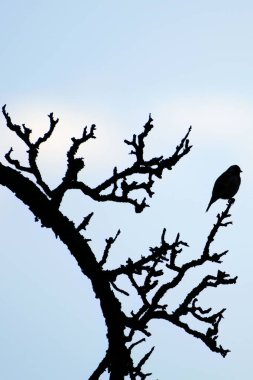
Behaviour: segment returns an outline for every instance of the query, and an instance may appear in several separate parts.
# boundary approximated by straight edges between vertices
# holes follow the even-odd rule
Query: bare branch
[[[137,136],[134,134],[131,142],[127,140],[123,141],[128,145],[133,146],[133,150],[130,151],[130,154],[134,154],[136,157],[136,163],[141,164],[145,163],[144,162],[144,150],[145,146],[144,139],[146,138],[153,127],[152,123],[153,119],[152,118],[150,113],[148,122],[144,125],[144,131]]]
[[[180,235],[178,234],[174,243],[168,244],[165,240],[165,235],[166,229],[164,229],[162,234],[161,241],[161,246],[159,247],[150,248],[151,254],[147,256],[142,256],[142,258],[135,262],[134,262],[129,258],[126,264],[119,267],[119,268],[108,271],[106,271],[107,276],[111,279],[116,279],[116,277],[123,274],[127,275],[130,273],[137,274],[141,274],[144,272],[148,272],[150,269],[149,263],[152,263],[157,260],[157,262],[163,262],[167,263],[169,261],[171,263],[165,266],[171,269],[178,270],[178,269],[175,265],[175,259],[176,255],[182,251],[180,246],[184,246],[188,247],[187,243],[180,240]],[[170,258],[167,257],[169,254],[170,251]]]
[[[105,356],[99,364],[98,366],[93,373],[89,378],[88,380],[99,380],[101,375],[107,370],[109,363],[108,353],[107,352]]]
[[[129,346],[129,350],[132,351],[133,348],[141,343],[145,341],[145,338],[143,338],[133,343]]]
[[[86,230],[86,228],[89,224],[92,217],[94,213],[92,211],[91,213],[87,215],[87,216],[83,218],[83,220],[77,228],[77,231]]]
[[[9,152],[5,154],[5,157],[8,163],[10,163],[12,165],[18,170],[26,172],[31,173],[31,168],[22,166],[19,161],[11,158],[11,153],[13,152],[13,148],[10,148]]]
[[[101,267],[106,263],[111,247],[115,242],[121,231],[119,230],[118,230],[114,238],[110,237],[111,238],[106,239],[106,246],[104,251],[103,256],[99,264],[100,264]]]
[[[225,222],[226,219],[230,217],[229,211],[234,201],[235,200],[231,199],[228,202],[226,209],[220,214],[217,215],[217,221],[214,225],[207,239],[203,252],[203,256],[208,258],[210,261],[219,262],[218,260],[229,251],[224,252],[221,254],[217,254],[217,253],[212,256],[210,256],[210,246],[214,239],[220,227],[225,227],[233,222],[229,221],[230,222]]]
[[[110,201],[130,204],[134,206],[136,213],[141,213],[148,205],[145,197],[140,201],[132,196],[133,192],[143,190],[150,198],[155,194],[152,190],[154,182],[153,177],[162,178],[163,171],[166,169],[171,170],[184,155],[188,154],[191,148],[188,138],[191,128],[191,126],[188,131],[177,147],[173,155],[169,158],[163,160],[163,156],[153,158],[149,160],[144,160],[144,149],[145,145],[144,141],[153,127],[151,115],[144,127],[144,131],[137,136],[135,134],[132,141],[125,140],[125,144],[133,146],[133,150],[129,153],[136,155],[136,160],[131,167],[120,171],[115,166],[112,176],[97,186],[92,188],[77,180],[78,173],[84,166],[82,159],[78,159],[74,158],[80,145],[84,142],[91,138],[95,138],[94,134],[95,126],[93,124],[88,134],[85,128],[83,137],[79,139],[72,138],[73,144],[68,153],[68,168],[62,182],[53,192],[53,197],[54,203],[58,206],[60,204],[65,192],[72,189],[78,189],[88,196],[97,201],[103,202]],[[144,181],[140,182],[132,177],[139,175],[145,177]]]
[[[134,366],[134,374],[140,377],[140,379],[144,379],[143,380],[152,375],[152,373],[149,373],[145,374],[142,372],[142,368],[151,355],[154,350],[154,347],[152,347],[150,351],[146,354],[144,356],[139,362],[135,368]]]
[[[51,136],[55,129],[55,128],[59,121],[59,119],[54,119],[53,113],[50,113],[48,116],[50,120],[50,126],[48,132],[45,133],[44,136],[38,138],[38,140],[34,143],[34,147],[37,149],[39,149],[40,145],[48,140]]]
[[[216,287],[220,285],[236,284],[237,277],[233,278],[230,278],[229,275],[224,272],[218,271],[216,278],[215,276],[208,275],[194,288],[190,291],[185,299],[182,303],[174,312],[174,316],[177,317],[188,313],[189,309],[188,307],[191,303],[202,291],[208,287]]]
[[[176,263],[178,254],[182,252],[182,247],[188,247],[188,244],[180,240],[180,236],[178,233],[175,240],[172,244],[167,243],[165,239],[165,228],[162,233],[160,246],[152,248],[150,248],[151,254],[135,262],[129,259],[125,265],[110,271],[106,271],[107,276],[114,281],[119,275],[126,275],[137,292],[143,304],[136,313],[131,313],[131,317],[126,319],[126,324],[130,329],[129,340],[133,338],[135,331],[141,331],[146,335],[148,323],[155,318],[162,318],[182,328],[188,333],[202,340],[211,350],[225,356],[230,350],[225,350],[217,344],[218,327],[223,315],[225,308],[217,313],[210,314],[212,309],[210,308],[205,310],[199,306],[196,306],[197,296],[204,290],[209,287],[217,287],[220,285],[236,284],[237,277],[232,278],[224,272],[218,271],[216,276],[206,275],[199,284],[189,291],[183,302],[176,309],[171,315],[167,311],[167,305],[163,304],[162,301],[167,292],[179,285],[188,271],[209,261],[217,263],[221,262],[220,258],[228,252],[225,251],[220,254],[209,254],[210,246],[220,227],[228,226],[228,222],[224,222],[229,216],[229,210],[233,202],[229,201],[228,205],[222,214],[217,216],[217,221],[211,230],[202,254],[198,259],[192,260],[180,266]],[[191,328],[188,324],[180,320],[180,317],[191,313],[192,317],[210,326],[204,334]],[[168,282],[162,284],[156,279],[164,273],[165,268],[172,271],[174,274]],[[139,278],[138,282],[135,277]]]
[[[119,292],[125,295],[125,296],[129,296],[130,294],[124,290],[118,287],[115,283],[116,282],[111,281],[111,284],[114,289]]]
[[[220,264],[228,249],[220,253],[211,252],[211,246],[220,228],[231,224],[229,212],[235,199],[229,199],[225,210],[217,216],[217,220],[212,227],[206,240],[204,248],[199,257],[180,264],[179,255],[184,254],[184,248],[189,245],[181,239],[179,232],[171,244],[166,241],[166,228],[162,231],[160,244],[149,248],[148,254],[134,261],[130,256],[125,264],[112,270],[103,269],[108,259],[111,248],[120,234],[119,229],[115,236],[107,239],[101,261],[96,258],[87,242],[80,232],[87,228],[93,214],[91,213],[77,226],[61,214],[59,207],[67,190],[78,189],[85,195],[98,202],[112,201],[132,205],[138,214],[148,206],[146,198],[154,195],[153,187],[156,178],[161,178],[165,170],[171,170],[191,149],[189,142],[191,126],[170,157],[159,156],[148,159],[144,156],[146,140],[153,127],[151,114],[140,135],[133,134],[132,139],[124,141],[129,148],[134,160],[130,167],[120,170],[115,165],[112,175],[93,188],[78,179],[79,173],[85,166],[83,157],[77,157],[80,146],[89,140],[94,139],[96,126],[92,124],[89,130],[85,127],[80,138],[72,138],[72,143],[67,153],[67,168],[60,184],[52,191],[44,181],[37,163],[40,145],[49,140],[59,120],[54,118],[53,113],[49,114],[50,125],[48,131],[34,143],[31,142],[31,130],[24,125],[13,124],[5,105],[2,110],[8,127],[28,146],[28,166],[24,166],[16,159],[12,158],[12,147],[4,157],[16,170],[6,167],[0,163],[0,183],[8,188],[27,205],[34,215],[36,221],[40,220],[43,227],[49,227],[67,246],[70,252],[75,258],[83,274],[90,279],[95,295],[99,299],[107,329],[108,351],[88,380],[98,380],[107,370],[111,380],[123,380],[127,375],[132,380],[144,380],[152,373],[143,373],[143,367],[153,352],[154,346],[135,366],[132,356],[135,347],[146,340],[145,338],[139,339],[139,335],[150,336],[150,322],[156,319],[162,319],[179,327],[192,336],[199,339],[211,350],[225,357],[229,351],[217,343],[220,323],[224,316],[225,308],[215,312],[211,308],[204,308],[198,304],[198,296],[210,287],[216,288],[220,285],[236,284],[237,277],[231,277],[226,272],[218,270],[217,275],[206,274],[199,283],[187,291],[180,304],[173,308],[173,312],[169,311],[170,292],[181,284],[188,272],[209,262]],[[132,291],[137,292],[139,305],[128,312],[123,312],[123,306],[117,297],[117,292],[129,297],[131,293],[117,286],[119,276],[124,276]],[[201,323],[204,328],[204,332],[191,328],[192,321]],[[20,171],[33,175],[37,184],[22,176]],[[184,321],[190,319],[189,323]]]
[[[217,344],[217,338],[218,337],[214,336],[209,337],[207,333],[206,334],[193,329],[186,323],[176,318],[172,315],[170,315],[164,311],[157,311],[153,313],[153,318],[166,320],[181,328],[186,332],[196,338],[200,339],[211,351],[216,352],[220,354],[224,357],[231,351],[227,349],[223,349],[223,347],[222,346]]]
[[[10,130],[14,131],[21,140],[25,142],[25,143],[29,148],[31,145],[30,138],[31,130],[25,126],[25,124],[22,125],[22,126],[15,124],[13,124],[11,119],[9,115],[6,110],[6,106],[5,104],[2,108],[2,112],[6,120],[7,126]]]
[[[38,154],[38,150],[41,143],[45,141],[50,137],[53,130],[58,121],[53,119],[53,114],[50,114],[51,127],[49,132],[45,134],[43,138],[39,138],[37,142],[33,144],[30,140],[31,130],[24,125],[26,124],[19,125],[13,124],[11,119],[9,115],[6,111],[6,104],[2,108],[3,114],[6,120],[7,126],[10,130],[14,131],[21,140],[25,142],[29,149],[27,150],[28,155],[28,159],[30,167],[25,167],[16,160],[12,160],[10,156],[12,149],[5,155],[6,160],[13,165],[18,169],[25,172],[28,172],[34,175],[37,183],[49,197],[51,193],[49,186],[43,181],[40,171],[37,166],[36,162]]]

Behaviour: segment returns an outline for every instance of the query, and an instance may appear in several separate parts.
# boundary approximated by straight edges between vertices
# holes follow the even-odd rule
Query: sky
[[[53,137],[41,151],[39,160],[44,177],[52,187],[57,185],[63,176],[65,167],[65,153],[73,136],[81,137],[83,126],[97,124],[96,139],[80,149],[86,165],[80,178],[92,186],[111,175],[114,165],[123,168],[132,163],[128,148],[122,141],[141,131],[151,112],[155,127],[150,134],[146,147],[147,158],[153,155],[170,155],[192,124],[190,140],[193,145],[192,151],[170,172],[154,184],[155,196],[149,200],[150,208],[137,215],[129,205],[97,204],[75,192],[66,194],[61,210],[77,224],[89,213],[95,212],[86,235],[98,259],[102,255],[106,238],[114,236],[119,228],[122,232],[111,252],[108,268],[114,268],[130,257],[136,259],[149,252],[149,247],[159,244],[162,231],[166,226],[168,241],[172,242],[178,232],[190,246],[182,254],[185,260],[199,256],[218,213],[224,209],[226,202],[219,200],[205,213],[215,179],[231,165],[238,164],[242,170],[242,183],[231,211],[233,224],[220,231],[212,249],[219,251],[230,250],[221,265],[207,267],[208,273],[215,274],[219,268],[239,278],[237,284],[206,292],[199,298],[205,307],[212,306],[214,311],[226,307],[225,317],[220,326],[219,343],[232,351],[225,359],[207,349],[204,344],[174,326],[161,322],[151,324],[152,336],[142,349],[156,348],[146,368],[153,373],[153,379],[165,380],[228,379],[248,378],[253,370],[251,349],[253,312],[251,294],[253,287],[251,246],[253,177],[251,168],[253,131],[253,78],[252,74],[253,6],[251,1],[203,1],[191,0],[167,1],[133,0],[125,1],[28,1],[1,2],[0,43],[1,48],[0,75],[0,105],[5,105],[14,122],[31,127],[34,138],[47,130],[49,112],[61,119]],[[0,378],[7,380],[22,379],[53,380],[86,379],[103,356],[106,347],[105,326],[98,303],[94,299],[90,283],[82,274],[66,248],[49,230],[41,229],[28,209],[5,188],[0,189],[1,212],[0,283]],[[0,115],[0,144],[1,162],[5,163],[4,154],[13,146],[15,158],[26,161],[26,149],[6,127],[4,118]],[[196,284],[199,274],[192,273],[184,288],[167,301],[174,303]],[[125,301],[128,308],[138,303],[134,297]]]

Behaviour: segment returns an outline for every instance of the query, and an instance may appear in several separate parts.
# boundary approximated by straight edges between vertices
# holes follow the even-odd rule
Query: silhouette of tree
[[[94,292],[94,296],[99,299],[107,330],[108,348],[103,358],[89,379],[96,380],[104,373],[108,372],[110,380],[132,379],[146,379],[152,373],[145,373],[144,366],[155,348],[153,347],[137,364],[133,358],[134,349],[151,335],[149,327],[151,321],[158,319],[170,322],[194,337],[198,338],[211,350],[225,357],[229,351],[217,343],[220,322],[223,317],[225,309],[213,313],[211,308],[205,309],[198,305],[198,297],[205,289],[222,285],[235,284],[237,277],[231,278],[229,274],[218,270],[217,275],[207,275],[194,287],[188,291],[182,302],[171,313],[164,301],[166,296],[182,282],[190,270],[204,265],[209,262],[219,264],[228,251],[219,253],[211,251],[211,246],[219,229],[231,224],[229,212],[234,200],[229,200],[225,210],[218,217],[208,236],[203,250],[198,258],[179,265],[177,256],[189,245],[181,239],[179,232],[172,243],[166,241],[166,228],[162,231],[160,243],[155,247],[151,247],[149,253],[135,261],[130,258],[122,265],[112,270],[104,269],[112,246],[120,233],[107,239],[102,259],[99,261],[82,234],[88,225],[93,213],[85,216],[80,226],[75,226],[59,209],[64,195],[67,191],[78,189],[86,196],[98,202],[110,202],[126,203],[134,207],[136,213],[141,213],[148,206],[146,198],[139,200],[133,196],[140,190],[145,192],[150,199],[154,194],[152,188],[156,178],[161,179],[165,170],[172,170],[181,159],[190,152],[189,137],[191,126],[173,153],[168,159],[160,156],[149,159],[144,158],[145,141],[153,127],[151,115],[140,134],[132,136],[132,140],[123,141],[131,148],[130,154],[134,157],[133,165],[121,171],[115,167],[111,176],[92,188],[77,178],[84,166],[83,158],[77,157],[80,146],[89,140],[94,139],[96,126],[85,127],[80,138],[72,138],[72,144],[66,154],[67,160],[66,172],[60,184],[52,190],[44,180],[37,162],[40,147],[50,139],[58,122],[50,112],[49,117],[50,124],[47,132],[35,142],[31,142],[31,130],[24,125],[14,124],[4,106],[2,110],[8,128],[14,132],[27,145],[28,165],[24,166],[20,161],[12,157],[13,149],[4,155],[9,165],[8,167],[0,163],[0,183],[12,191],[33,213],[36,221],[40,221],[42,226],[52,229],[55,234],[68,248],[69,252],[73,255],[83,274],[90,279]],[[124,303],[118,299],[130,295],[130,288],[134,289],[140,299],[140,307],[128,313],[124,311]],[[185,320],[187,316],[208,327],[199,330],[192,326],[191,322]],[[129,282],[129,289],[119,288],[118,280],[124,276]],[[165,281],[163,275],[169,273]],[[29,173],[30,179],[24,174]]]

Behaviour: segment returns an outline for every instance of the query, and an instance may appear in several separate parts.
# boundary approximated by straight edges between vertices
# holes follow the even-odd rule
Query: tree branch
[[[126,264],[115,269],[104,272],[113,283],[121,275],[127,276],[140,298],[142,305],[136,313],[131,312],[131,317],[126,318],[126,323],[130,330],[128,340],[132,340],[136,331],[140,331],[147,336],[147,327],[150,321],[157,318],[165,319],[182,328],[188,333],[202,340],[211,350],[219,353],[224,357],[230,350],[225,350],[216,343],[219,323],[223,317],[224,309],[217,313],[210,314],[212,309],[204,310],[200,307],[196,307],[197,297],[203,290],[209,287],[216,287],[220,285],[236,284],[237,277],[231,278],[224,272],[218,271],[217,276],[206,275],[200,283],[191,290],[188,293],[184,300],[172,314],[167,313],[167,305],[162,302],[167,293],[181,283],[184,278],[186,273],[193,268],[204,264],[209,261],[216,263],[221,263],[221,257],[225,255],[228,251],[220,253],[210,253],[211,245],[219,229],[227,226],[232,223],[226,220],[230,217],[229,212],[234,200],[229,200],[225,210],[221,214],[217,216],[217,221],[212,228],[209,234],[201,256],[197,259],[192,260],[180,266],[177,263],[177,257],[182,251],[182,247],[188,247],[188,244],[180,240],[180,236],[178,233],[175,240],[172,244],[167,243],[165,239],[165,228],[162,233],[160,246],[150,248],[151,254],[146,256],[134,262],[129,258]],[[210,325],[210,326],[205,334],[194,330],[186,323],[180,320],[181,317],[190,313],[193,318]],[[170,270],[173,275],[170,280],[163,284],[157,279],[165,273],[165,270]]]
[[[112,270],[106,270],[102,267],[107,262],[111,248],[120,233],[119,229],[114,238],[106,238],[106,244],[101,261],[99,263],[80,231],[85,230],[89,223],[93,213],[88,214],[77,227],[58,210],[66,191],[77,188],[85,195],[99,202],[113,201],[133,205],[137,213],[142,212],[148,205],[145,198],[135,198],[134,194],[142,192],[150,198],[154,195],[153,186],[156,178],[162,178],[165,169],[170,170],[190,151],[189,138],[191,126],[169,159],[162,156],[145,159],[145,142],[153,127],[151,114],[140,135],[133,135],[132,140],[123,141],[131,148],[130,153],[134,158],[133,165],[120,171],[115,165],[111,176],[93,188],[82,182],[78,178],[80,172],[85,166],[83,158],[77,156],[80,146],[89,140],[94,139],[96,126],[92,124],[89,130],[85,127],[80,138],[72,138],[72,143],[67,153],[67,168],[60,184],[53,190],[43,181],[37,162],[40,146],[49,140],[59,120],[54,118],[53,113],[49,114],[50,125],[48,131],[35,142],[31,142],[31,130],[24,125],[13,124],[5,105],[2,110],[8,127],[28,146],[28,167],[11,157],[12,148],[5,155],[6,161],[16,169],[9,168],[0,163],[0,183],[12,191],[34,213],[36,221],[40,220],[43,227],[51,228],[67,247],[76,260],[83,274],[91,280],[95,296],[99,299],[106,325],[109,345],[105,356],[88,380],[98,380],[107,370],[110,374],[110,380],[123,380],[127,375],[132,380],[146,379],[151,373],[143,373],[143,367],[153,351],[154,347],[135,365],[131,356],[134,348],[146,338],[136,340],[136,334],[142,333],[146,337],[150,336],[149,323],[155,319],[163,319],[181,328],[190,335],[200,339],[211,350],[225,357],[229,351],[218,345],[217,341],[220,323],[224,316],[225,308],[214,313],[211,308],[205,309],[197,305],[197,297],[207,288],[236,283],[237,277],[232,278],[225,272],[219,270],[216,276],[207,275],[182,298],[182,303],[170,313],[164,298],[184,280],[186,274],[191,270],[209,262],[220,264],[228,251],[211,253],[211,246],[220,228],[231,224],[229,211],[235,199],[230,199],[224,211],[217,215],[217,220],[211,229],[201,255],[196,259],[180,264],[178,258],[188,244],[181,240],[179,232],[171,244],[165,240],[166,228],[162,232],[160,244],[150,248],[148,254],[134,261],[129,257],[125,264]],[[130,293],[115,284],[120,276],[126,276],[132,290],[137,293],[140,303],[139,309],[130,311],[130,316],[122,310],[120,301],[116,297],[114,291],[130,297]],[[196,330],[183,320],[186,316],[201,322],[206,328],[205,333]],[[38,184],[23,176],[20,172],[32,174]]]
[[[93,373],[89,378],[88,380],[99,380],[101,375],[108,369],[109,363],[108,353],[107,352],[105,356],[99,364],[98,366]]]
[[[106,263],[111,247],[115,242],[121,231],[119,230],[118,230],[114,238],[110,237],[111,238],[106,239],[106,246],[104,251],[103,256],[99,264],[100,264],[101,268]]]
[[[84,166],[82,159],[73,158],[78,150],[79,146],[90,138],[95,138],[94,133],[95,125],[92,126],[89,135],[85,129],[84,136],[80,139],[72,139],[74,144],[68,153],[68,168],[65,176],[62,182],[57,188],[53,190],[53,198],[58,206],[60,204],[65,192],[72,189],[79,189],[83,194],[88,196],[97,201],[103,202],[110,201],[130,204],[134,206],[136,213],[142,212],[148,205],[145,197],[140,201],[132,197],[132,192],[140,190],[144,190],[150,198],[153,194],[152,187],[154,183],[153,177],[161,178],[165,169],[171,170],[183,156],[189,153],[191,148],[188,138],[191,128],[191,126],[188,131],[177,147],[173,155],[169,158],[163,159],[163,156],[153,158],[149,160],[144,160],[144,149],[145,145],[144,140],[148,135],[153,126],[152,122],[153,120],[150,115],[148,122],[144,125],[144,131],[137,136],[134,134],[132,142],[125,140],[126,145],[131,145],[135,148],[130,153],[136,155],[136,160],[131,167],[125,169],[119,172],[115,166],[112,176],[100,184],[92,188],[77,179],[78,173]],[[131,179],[137,175],[141,175],[145,177],[145,181],[141,182]],[[76,161],[76,168],[73,167]]]
[[[73,223],[68,220],[59,210],[53,207],[51,202],[39,189],[33,182],[16,171],[0,163],[0,184],[10,189],[22,202],[28,206],[37,219],[41,220],[42,226],[52,229],[54,232],[68,248],[70,252],[75,258],[81,270],[91,281],[96,296],[100,301],[101,307],[107,327],[109,344],[109,348],[108,352],[110,364],[111,380],[123,380],[128,371],[128,366],[131,361],[126,344],[124,332],[125,324],[125,317],[121,310],[121,306],[110,287],[109,283],[96,260],[94,255],[86,241],[76,229]]]

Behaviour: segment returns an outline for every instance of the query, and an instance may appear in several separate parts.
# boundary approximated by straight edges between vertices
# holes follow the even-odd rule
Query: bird
[[[212,204],[217,200],[220,199],[231,199],[237,192],[240,186],[241,181],[240,174],[242,171],[238,165],[232,165],[222,174],[218,177],[214,184],[214,185],[211,198],[207,208],[206,211],[207,212]]]

